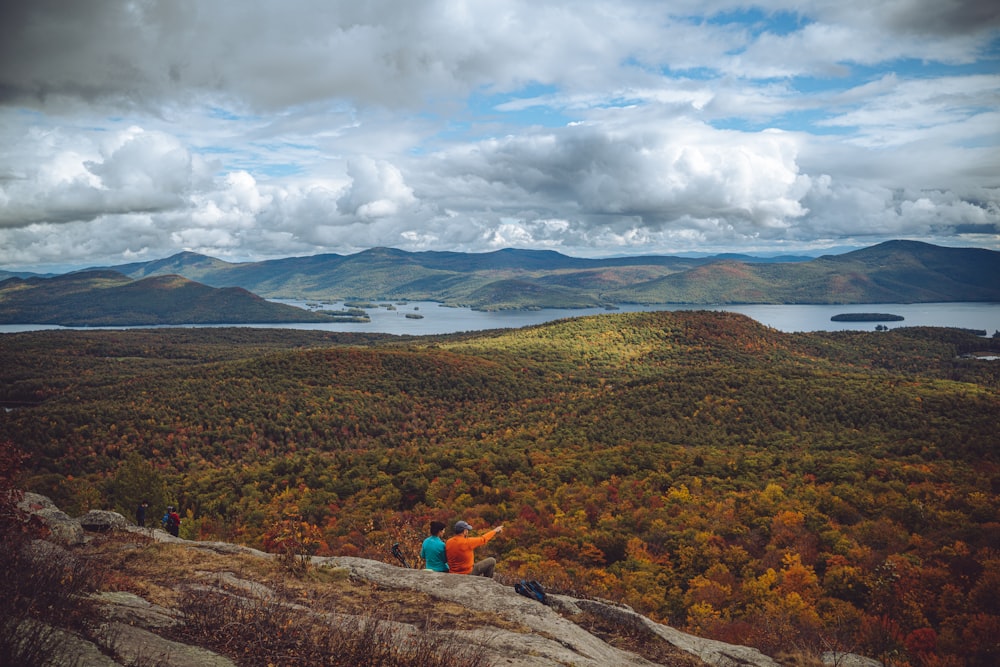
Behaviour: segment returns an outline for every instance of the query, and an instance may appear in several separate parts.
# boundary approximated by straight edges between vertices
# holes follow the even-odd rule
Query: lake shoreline
[[[603,307],[576,309],[551,309],[535,311],[477,311],[425,301],[369,304],[369,322],[188,325],[163,325],[155,328],[191,328],[228,326],[258,328],[312,329],[329,331],[405,335],[436,335],[498,329],[521,328],[560,319],[628,312],[699,310],[736,312],[748,316],[764,325],[787,333],[815,331],[875,331],[871,322],[830,322],[832,315],[855,312],[861,313],[884,309],[905,317],[902,326],[932,326],[984,331],[991,335],[1000,328],[1000,303],[984,302],[952,302],[921,304],[755,305],[705,305],[641,306],[637,304],[619,304],[612,312]],[[85,330],[151,328],[155,327],[66,327],[55,325],[0,325],[0,334],[44,330]],[[305,309],[343,307],[341,303],[318,303],[314,300],[274,300]],[[406,317],[419,312],[422,318]]]

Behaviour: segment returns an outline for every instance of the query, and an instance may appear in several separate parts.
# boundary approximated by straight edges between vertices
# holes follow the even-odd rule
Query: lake
[[[240,325],[267,328],[310,329],[331,331],[426,335],[503,328],[518,328],[563,318],[617,312],[671,310],[715,310],[742,313],[767,326],[786,332],[853,330],[874,331],[877,322],[833,322],[829,318],[840,313],[882,313],[903,316],[903,321],[882,323],[890,328],[905,326],[940,326],[984,330],[990,335],[1000,329],[1000,303],[859,304],[843,305],[745,305],[693,306],[669,305],[647,306],[624,305],[616,312],[599,308],[581,309],[549,309],[534,311],[479,312],[464,308],[446,307],[434,302],[392,303],[394,310],[384,306],[368,309],[371,323],[323,323]],[[0,325],[0,333],[67,328],[51,325]],[[306,308],[306,301],[276,300],[283,303]],[[323,304],[323,309],[338,310],[344,307],[343,303]],[[113,329],[120,329],[132,327],[99,327]],[[419,320],[407,316],[422,315]]]
[[[720,310],[743,314],[779,331],[874,331],[878,322],[831,322],[830,318],[841,313],[885,313],[904,317],[902,322],[883,322],[891,329],[910,326],[959,327],[966,329],[985,330],[991,337],[1000,327],[1000,303],[961,303],[857,304],[833,306],[793,305],[692,306],[668,305],[646,306],[624,305],[617,311],[608,311],[602,308],[549,309],[488,313],[462,308],[451,308],[429,301],[392,303],[393,310],[384,306],[367,309],[372,321],[367,323],[299,324],[269,324],[235,325],[275,329],[315,329],[323,331],[355,331],[359,332],[422,335],[523,327],[568,317],[578,317],[613,312],[672,310]],[[0,324],[0,333],[71,328],[50,325]],[[305,308],[307,302],[283,299],[275,301]],[[326,310],[341,310],[345,304],[322,304]],[[103,328],[111,329],[144,328],[149,327],[84,327],[88,330]]]

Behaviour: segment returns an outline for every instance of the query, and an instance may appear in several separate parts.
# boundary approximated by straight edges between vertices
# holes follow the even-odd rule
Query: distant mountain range
[[[552,251],[506,249],[490,253],[416,252],[377,248],[346,256],[332,254],[235,264],[192,253],[181,253],[166,259],[113,267],[131,278],[176,274],[216,287],[241,287],[266,298],[291,298],[338,301],[349,300],[426,300],[484,310],[525,308],[580,307],[619,303],[743,304],[747,303],[814,304],[961,301],[1000,301],[1000,253],[984,249],[949,248],[913,241],[892,241],[844,254],[817,258],[761,258],[645,256],[599,259],[574,258]]]
[[[480,310],[574,308],[630,303],[653,304],[824,304],[1000,301],[1000,253],[984,249],[950,248],[912,241],[892,241],[844,254],[814,258],[785,257],[768,259],[739,256],[706,257],[642,256],[599,259],[574,258],[552,251],[506,249],[490,253],[416,252],[377,248],[351,255],[329,254],[246,263],[231,263],[187,251],[168,258],[46,278],[12,278],[0,283],[0,322],[150,324],[167,323],[328,321],[330,316],[263,301],[282,298],[321,301],[433,301]]]

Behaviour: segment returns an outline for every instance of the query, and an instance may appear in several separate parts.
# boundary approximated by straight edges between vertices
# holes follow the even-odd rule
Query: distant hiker
[[[177,537],[179,533],[179,528],[181,521],[180,517],[173,506],[168,506],[166,512],[161,520],[161,522],[168,533],[175,537]]]
[[[145,527],[146,515],[146,510],[148,506],[148,501],[144,500],[138,504],[135,515],[136,519],[136,524],[140,527]]]
[[[431,521],[429,531],[429,536],[423,541],[421,549],[420,556],[424,561],[426,570],[440,572],[445,572],[449,571],[449,567],[446,555],[446,544],[442,537],[444,531],[446,526],[443,522],[437,521]]]
[[[493,557],[474,562],[474,550],[490,541],[503,530],[503,526],[498,526],[478,537],[470,537],[469,532],[474,528],[464,521],[458,521],[454,527],[455,535],[446,541],[446,554],[450,573],[461,574],[469,574],[493,578],[496,561]]]

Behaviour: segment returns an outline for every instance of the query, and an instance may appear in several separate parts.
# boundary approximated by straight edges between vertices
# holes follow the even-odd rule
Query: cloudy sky
[[[34,0],[0,4],[0,269],[46,271],[156,259],[187,249],[235,262],[328,252],[348,254],[373,246],[478,252],[510,247],[553,249],[576,256],[705,252],[813,252],[903,238],[1000,250],[1000,9],[995,0],[674,0],[215,0]]]

